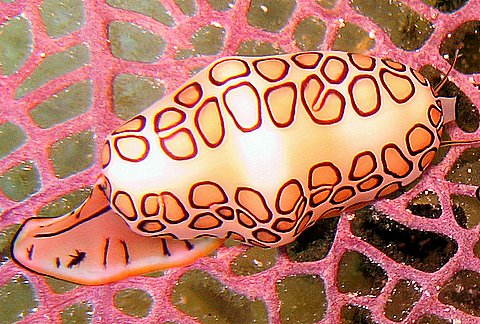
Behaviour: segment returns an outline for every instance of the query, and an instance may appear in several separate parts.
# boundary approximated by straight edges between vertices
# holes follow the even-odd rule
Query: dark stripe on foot
[[[103,264],[106,269],[107,263],[107,257],[109,246],[109,240],[111,239],[107,238],[105,241],[104,251],[103,256]]]
[[[124,255],[125,263],[127,266],[129,263],[130,258],[127,245],[125,241],[123,240],[120,241],[120,242],[122,245],[124,251]]]
[[[166,255],[171,256],[171,255],[168,249],[166,240],[162,238],[161,241],[162,242],[163,254]]]
[[[32,244],[31,247],[26,249],[28,254],[28,259],[31,260],[32,260],[33,256],[34,244]]]
[[[188,250],[192,250],[194,247],[193,243],[192,245],[188,240],[186,240],[184,241]]]

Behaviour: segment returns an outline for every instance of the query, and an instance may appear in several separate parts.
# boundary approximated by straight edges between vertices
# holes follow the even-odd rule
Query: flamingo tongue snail
[[[101,189],[101,185],[97,181],[90,196],[82,205],[70,214],[57,218],[32,218],[25,222],[18,234],[14,243],[13,254],[16,260],[31,270],[65,280],[88,285],[99,284],[120,280],[128,276],[145,273],[161,269],[189,264],[195,260],[210,253],[224,242],[220,239],[177,240],[176,239],[146,236],[140,235],[130,230],[129,226],[110,208],[109,203]]]
[[[444,124],[455,119],[455,98],[439,98],[422,75],[401,63],[361,55],[338,52],[306,52],[294,54],[260,57],[227,57],[214,62],[174,92],[115,130],[106,140],[102,156],[103,171],[90,196],[81,207],[69,214],[55,219],[28,219],[17,234],[12,247],[14,259],[27,268],[40,273],[83,284],[102,284],[149,271],[188,264],[217,248],[227,238],[262,247],[277,247],[291,242],[305,229],[320,219],[359,209],[375,199],[384,197],[418,178],[432,161],[439,146]]]

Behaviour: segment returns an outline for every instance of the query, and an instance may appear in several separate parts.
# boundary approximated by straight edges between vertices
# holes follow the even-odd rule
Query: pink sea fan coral
[[[82,321],[128,323],[135,317],[147,322],[209,323],[218,320],[231,323],[336,322],[474,323],[480,321],[480,204],[474,193],[480,184],[480,151],[477,147],[459,146],[443,150],[421,180],[408,190],[377,202],[359,212],[321,221],[294,243],[277,251],[235,245],[219,249],[215,256],[202,258],[191,266],[128,279],[105,286],[78,286],[41,276],[20,267],[11,260],[9,252],[10,241],[22,220],[34,215],[53,216],[63,214],[80,202],[100,171],[99,158],[104,137],[119,124],[182,84],[191,75],[218,57],[237,54],[257,55],[320,49],[348,50],[394,59],[418,69],[436,84],[450,66],[455,49],[460,48],[462,54],[441,95],[457,96],[458,123],[445,129],[449,137],[456,140],[479,139],[479,57],[480,3],[476,1],[406,1],[332,0],[284,0],[98,1],[6,1],[0,2],[0,257],[0,322],[47,322],[73,319]]]

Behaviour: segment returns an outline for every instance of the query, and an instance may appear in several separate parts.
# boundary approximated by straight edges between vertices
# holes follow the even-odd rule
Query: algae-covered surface
[[[261,55],[332,49],[389,57],[418,69],[436,86],[452,63],[455,50],[460,49],[461,56],[440,92],[441,96],[457,96],[457,123],[447,127],[443,139],[468,140],[479,138],[480,72],[480,5],[479,1],[315,0],[127,0],[88,1],[82,0],[44,1],[0,0],[0,322],[54,323],[126,323],[138,321],[161,323],[380,323],[388,322],[421,323],[474,323],[480,321],[480,183],[480,149],[474,145],[444,148],[421,180],[403,191],[354,213],[320,221],[293,243],[280,249],[267,249],[231,244],[189,266],[124,280],[106,286],[86,287],[33,273],[16,264],[10,256],[10,244],[22,221],[31,216],[54,217],[67,213],[85,199],[100,170],[99,153],[105,136],[119,125],[178,87],[187,79],[215,59],[229,55]]]

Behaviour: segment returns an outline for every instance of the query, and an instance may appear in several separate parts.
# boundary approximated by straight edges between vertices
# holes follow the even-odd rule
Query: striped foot
[[[32,218],[25,222],[16,235],[12,244],[12,257],[23,266],[33,271],[65,280],[86,285],[99,285],[119,280],[131,276],[168,268],[187,265],[192,263],[197,259],[210,253],[223,243],[222,239],[206,238],[191,240],[179,240],[167,238],[141,236],[131,231],[127,224],[109,207],[108,202],[97,183],[91,195],[84,204],[70,214],[57,218]]]

